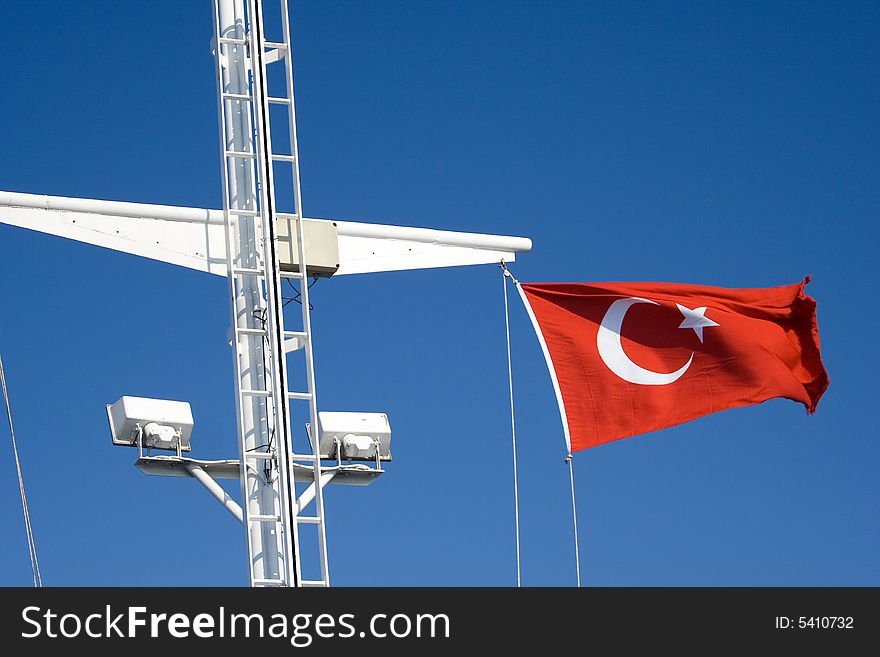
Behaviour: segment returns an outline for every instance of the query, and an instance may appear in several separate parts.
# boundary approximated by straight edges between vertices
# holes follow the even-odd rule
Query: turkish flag
[[[801,402],[812,414],[829,381],[821,360],[814,300],[803,293],[809,277],[799,284],[772,288],[733,289],[669,283],[522,284],[518,286],[541,343],[554,384],[569,450],[576,451],[622,438],[675,425],[720,410],[759,403],[778,396]]]

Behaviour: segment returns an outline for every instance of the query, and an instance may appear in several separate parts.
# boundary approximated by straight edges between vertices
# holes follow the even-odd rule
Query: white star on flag
[[[708,327],[719,326],[719,324],[706,317],[705,314],[707,307],[699,307],[695,309],[690,309],[680,304],[676,303],[676,305],[685,318],[678,328],[688,328],[693,329],[700,341],[703,342],[703,328]]]

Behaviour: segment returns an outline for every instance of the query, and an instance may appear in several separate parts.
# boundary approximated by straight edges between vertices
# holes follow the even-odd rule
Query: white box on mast
[[[337,227],[336,222],[321,220],[304,220],[303,225],[307,258],[307,272],[309,276],[320,277],[329,277],[336,273],[340,264]],[[276,220],[277,234],[277,250],[280,267],[283,271],[299,272],[298,253],[298,246],[294,221],[282,216]]]

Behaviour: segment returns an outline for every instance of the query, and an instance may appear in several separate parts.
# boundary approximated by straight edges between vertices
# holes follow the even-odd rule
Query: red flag
[[[801,402],[811,414],[828,385],[828,376],[821,362],[814,300],[804,294],[804,283],[773,288],[733,289],[668,283],[523,284],[519,287],[544,352],[556,392],[569,451],[576,451],[622,438],[675,425],[717,411],[782,397]]]

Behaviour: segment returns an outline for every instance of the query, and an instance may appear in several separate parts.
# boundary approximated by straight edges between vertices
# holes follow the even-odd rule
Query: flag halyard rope
[[[509,400],[511,431],[513,470],[513,480],[515,523],[516,560],[516,569],[517,587],[521,587],[521,552],[519,518],[518,481],[517,462],[517,450],[514,405],[514,395],[512,377],[511,352],[507,279],[511,278],[516,283],[502,259],[500,265],[502,270],[503,292],[505,316],[505,326],[507,353],[507,363],[509,390]]]
[[[568,453],[565,460],[568,465],[570,479],[572,511],[573,522],[574,542],[577,588],[581,587],[580,565],[579,552],[579,541],[577,523],[577,516],[573,469],[573,458],[571,453]]]
[[[528,306],[522,293],[520,283],[509,270],[502,259],[500,263],[504,278],[505,315],[507,335],[508,361],[508,377],[510,384],[510,398],[511,418],[514,452],[515,499],[517,499],[516,484],[516,448],[513,403],[512,372],[511,367],[509,325],[509,313],[507,299],[507,290],[506,281],[509,277],[519,290],[524,303]],[[573,468],[573,457],[569,450],[565,460],[568,466],[570,483],[572,511],[575,561],[577,588],[581,586],[579,538],[578,534],[576,501]],[[519,539],[518,516],[518,500],[517,504],[517,551],[518,573],[519,575]],[[563,412],[563,426],[567,422]],[[536,324],[534,330],[539,331]],[[560,410],[562,410],[560,397]],[[567,433],[566,442],[568,443]]]

